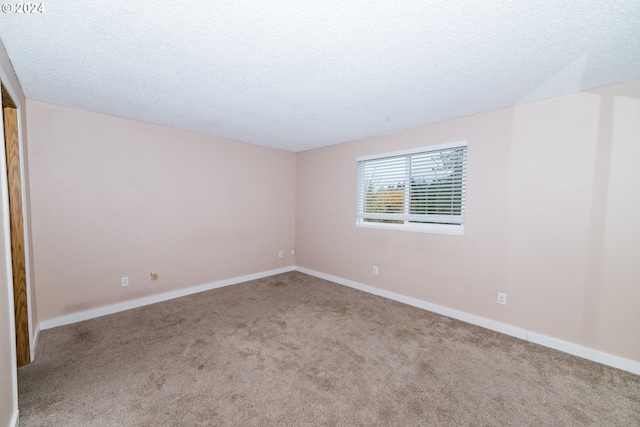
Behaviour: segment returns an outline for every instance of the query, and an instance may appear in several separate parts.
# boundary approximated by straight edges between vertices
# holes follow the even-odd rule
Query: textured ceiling
[[[640,77],[640,0],[523,1],[327,0],[322,1],[288,0],[95,1],[59,0],[44,2],[44,13],[20,14],[0,13],[0,35],[27,97],[35,99],[296,152],[418,126],[534,100],[618,82]]]

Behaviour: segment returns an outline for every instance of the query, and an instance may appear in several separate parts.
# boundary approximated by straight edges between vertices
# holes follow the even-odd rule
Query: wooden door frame
[[[21,102],[14,89],[1,68],[0,71],[0,83],[13,102],[16,111],[18,138],[18,143],[20,159],[21,196],[22,200],[23,233],[25,260],[25,273],[27,304],[28,328],[30,357],[30,361],[34,360],[38,331],[33,322],[31,282],[31,260],[30,256],[31,250],[29,237],[30,233],[27,206],[27,180],[25,169],[24,139],[22,114],[25,107]],[[5,232],[9,232],[6,237],[10,240],[9,217],[8,212],[8,184],[6,176],[7,171],[6,156],[3,149],[0,158],[2,163],[1,172],[5,175],[1,182],[3,187],[2,190],[3,206],[6,202],[5,214],[7,215],[5,220],[6,224],[2,224]],[[13,276],[10,242],[9,243],[7,258],[8,267],[10,268],[11,280]],[[0,128],[0,138],[4,144],[4,124]],[[13,282],[8,283],[13,289]]]

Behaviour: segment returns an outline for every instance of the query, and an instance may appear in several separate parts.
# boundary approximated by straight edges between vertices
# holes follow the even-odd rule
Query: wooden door
[[[2,89],[2,106],[8,185],[10,220],[10,228],[15,318],[17,363],[18,367],[30,363],[29,331],[26,280],[26,266],[24,240],[23,211],[21,181],[21,168],[18,132],[18,119],[16,106],[3,86]]]

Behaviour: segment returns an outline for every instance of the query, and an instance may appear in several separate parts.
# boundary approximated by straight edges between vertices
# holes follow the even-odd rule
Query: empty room
[[[0,154],[0,426],[640,426],[640,4],[637,0],[556,2],[495,0],[490,2],[456,1],[205,2],[56,0],[39,3],[3,2],[0,17],[0,74],[4,149]]]

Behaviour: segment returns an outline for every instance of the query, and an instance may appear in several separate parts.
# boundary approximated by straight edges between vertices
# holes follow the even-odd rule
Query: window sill
[[[382,223],[360,222],[356,222],[356,227],[361,228],[368,228],[399,231],[450,235],[457,235],[461,236],[464,235],[464,225],[432,224],[394,224]]]

